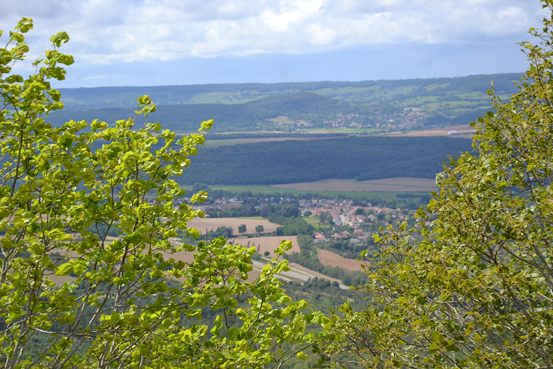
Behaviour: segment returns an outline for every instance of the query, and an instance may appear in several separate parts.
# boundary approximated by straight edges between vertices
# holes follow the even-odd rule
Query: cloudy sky
[[[532,39],[526,32],[530,27],[537,26],[545,13],[537,0],[26,0],[3,0],[0,16],[0,29],[7,31],[23,16],[34,18],[35,29],[29,33],[28,41],[34,56],[49,47],[49,36],[61,30],[68,32],[72,40],[61,51],[74,55],[76,63],[69,68],[64,87],[138,85],[165,85],[211,83],[349,80],[420,78],[524,71],[527,63],[516,42]]]

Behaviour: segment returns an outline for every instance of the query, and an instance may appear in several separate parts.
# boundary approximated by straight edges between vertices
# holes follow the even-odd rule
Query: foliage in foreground
[[[318,347],[327,363],[344,363],[342,354],[351,353],[350,359],[366,367],[389,368],[553,368],[553,362],[553,163],[553,124],[552,120],[553,82],[553,22],[545,18],[542,31],[532,29],[531,33],[544,41],[539,45],[522,43],[531,64],[526,76],[521,80],[520,89],[507,104],[491,93],[496,113],[489,112],[475,124],[478,130],[473,142],[477,155],[466,154],[452,162],[437,179],[441,190],[427,208],[419,211],[419,228],[408,230],[405,225],[382,238],[382,253],[366,271],[370,281],[358,290],[369,297],[371,304],[362,312],[355,312],[347,305],[342,306],[345,318],[334,317],[332,322],[335,341],[327,341]],[[411,236],[414,231],[421,231],[424,239],[417,243]],[[544,7],[553,11],[553,1],[543,0]],[[436,220],[427,225],[433,215]]]
[[[200,134],[193,134],[176,141],[175,133],[161,128],[159,124],[138,124],[137,118],[155,111],[156,107],[147,96],[140,97],[136,119],[119,120],[111,128],[104,122],[71,121],[56,129],[47,123],[49,112],[63,108],[59,91],[51,88],[49,79],[63,80],[66,72],[61,66],[73,64],[73,58],[57,51],[70,38],[63,31],[52,37],[54,49],[46,52],[46,58],[35,61],[36,73],[27,79],[10,73],[15,62],[22,61],[29,50],[22,35],[32,28],[32,20],[23,18],[9,37],[8,47],[0,49],[0,80],[3,108],[0,115],[0,145],[3,165],[0,176],[0,231],[5,234],[0,240],[0,366],[4,368],[94,368],[278,367],[291,356],[305,357],[301,350],[309,346],[316,335],[304,333],[307,326],[324,324],[326,318],[317,313],[305,314],[299,312],[306,307],[305,301],[291,302],[274,275],[289,268],[275,259],[251,282],[247,282],[254,250],[227,244],[223,237],[195,246],[170,242],[180,231],[197,238],[199,231],[187,227],[187,221],[204,214],[183,203],[175,210],[172,200],[185,194],[171,177],[181,175],[205,138]],[[197,323],[206,307],[219,313],[212,326]],[[40,338],[48,344],[32,356],[33,343]],[[178,259],[185,252],[194,253],[194,262],[186,263]],[[203,202],[207,193],[201,192],[192,197],[193,202]],[[280,256],[292,244],[284,242],[276,252]],[[199,131],[210,130],[213,121],[205,121]],[[106,234],[114,230],[121,236],[111,241]],[[152,193],[155,198],[146,202],[146,195]],[[99,141],[104,145],[94,149]],[[162,142],[158,150],[152,148]],[[65,284],[56,285],[63,278]]]

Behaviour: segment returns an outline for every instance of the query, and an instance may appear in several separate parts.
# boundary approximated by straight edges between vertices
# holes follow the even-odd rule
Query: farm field
[[[276,137],[254,138],[241,138],[218,140],[209,140],[209,135],[207,138],[203,146],[207,148],[213,148],[223,146],[231,146],[241,144],[256,143],[263,142],[286,141],[307,141],[316,140],[337,138],[337,136],[330,134],[335,131],[330,131],[321,133],[328,133],[328,137]]]
[[[253,194],[265,194],[269,196],[276,194],[282,195],[285,194],[292,194],[296,196],[304,194],[318,195],[322,197],[335,197],[340,195],[357,198],[363,198],[370,197],[387,201],[398,200],[396,194],[392,192],[376,191],[363,191],[355,192],[339,190],[341,191],[323,191],[305,190],[281,188],[268,185],[214,185],[209,187],[214,190],[222,190],[237,193],[250,192]],[[191,186],[182,185],[178,187],[188,191],[193,187]]]
[[[357,182],[353,182],[348,180],[338,179],[330,179],[313,182],[294,183],[290,184],[272,185],[272,187],[285,189],[319,191],[332,191],[355,192],[408,192],[425,192],[436,191],[438,188],[435,183],[435,179],[427,179],[402,177],[397,178],[381,179]]]
[[[324,134],[337,133],[360,134],[369,134],[380,131],[378,129],[364,128],[357,129],[342,127],[336,128],[329,128],[301,129],[297,131],[301,133]]]
[[[399,133],[386,134],[392,136],[405,136],[414,137],[437,136],[444,136],[458,138],[464,138],[471,139],[473,134],[476,132],[476,129],[467,124],[467,125],[450,126],[430,129],[424,130],[420,130],[412,131],[405,133]],[[457,135],[450,135],[447,133],[453,130],[457,131]]]
[[[354,271],[363,271],[360,261],[354,259],[350,259],[344,258],[337,254],[326,250],[319,249],[318,252],[319,261],[320,261],[322,265],[326,266],[339,267],[347,270]]]
[[[245,247],[248,247],[249,242],[249,247],[256,246],[256,250],[259,254],[264,255],[264,253],[268,251],[270,253],[269,257],[275,257],[274,250],[279,247],[281,242],[284,240],[288,240],[292,241],[293,248],[286,252],[291,254],[295,252],[299,253],[300,251],[299,245],[297,241],[297,236],[267,236],[269,237],[239,238],[232,239],[228,240],[234,244],[240,244]]]
[[[262,225],[264,228],[264,232],[273,232],[281,225],[264,220],[252,219],[230,218],[198,218],[188,222],[188,227],[192,227],[197,229],[203,233],[207,230],[215,230],[219,227],[223,226],[228,227],[232,227],[234,234],[239,234],[237,227],[245,223],[248,233],[254,233],[256,225]]]

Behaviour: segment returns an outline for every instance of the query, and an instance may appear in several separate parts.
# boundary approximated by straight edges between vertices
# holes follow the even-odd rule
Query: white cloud
[[[33,17],[36,30],[31,32],[30,45],[38,50],[44,49],[51,34],[61,30],[67,31],[72,39],[64,51],[74,54],[77,60],[100,64],[104,63],[176,59],[189,56],[210,57],[225,55],[244,55],[264,53],[285,53],[298,54],[378,44],[435,43],[464,43],[499,40],[519,41],[530,38],[525,33],[529,27],[537,25],[544,14],[538,1],[518,0],[120,0],[25,0],[3,0],[3,11],[0,15],[0,29],[7,30],[13,27],[20,16]]]

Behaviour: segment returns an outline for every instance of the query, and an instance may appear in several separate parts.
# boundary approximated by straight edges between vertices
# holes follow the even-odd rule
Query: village
[[[310,231],[315,243],[320,243],[340,241],[347,241],[352,244],[364,244],[372,241],[372,235],[378,233],[389,225],[409,219],[412,221],[415,212],[411,203],[409,207],[393,202],[390,207],[385,204],[373,204],[369,202],[356,200],[324,198],[313,199],[277,198],[273,197],[267,198],[241,197],[224,197],[211,200],[212,204],[202,204],[192,205],[194,210],[203,210],[207,218],[213,217],[220,219],[220,225],[224,227],[225,219],[232,218],[242,218],[250,220],[268,218],[268,212],[271,206],[290,206],[294,208],[297,214],[296,219],[303,219],[311,226]]]

